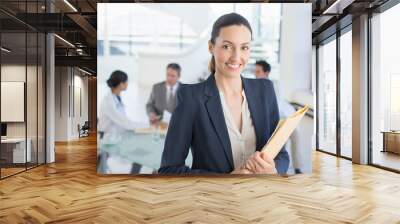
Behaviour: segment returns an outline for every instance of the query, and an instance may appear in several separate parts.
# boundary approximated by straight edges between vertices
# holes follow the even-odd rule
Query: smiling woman
[[[287,172],[289,161],[288,152],[283,148],[275,159],[270,158],[260,151],[275,129],[279,120],[279,113],[274,89],[271,80],[255,80],[243,78],[241,74],[249,60],[250,54],[250,43],[252,39],[252,30],[248,21],[242,15],[231,13],[219,17],[213,26],[209,46],[209,51],[212,56],[209,66],[211,74],[207,80],[199,84],[183,85],[178,92],[178,104],[172,116],[165,143],[159,173],[164,174],[193,173],[226,173],[241,174],[276,173],[283,174]],[[189,152],[190,147],[193,157],[192,168],[185,165],[185,160]]]

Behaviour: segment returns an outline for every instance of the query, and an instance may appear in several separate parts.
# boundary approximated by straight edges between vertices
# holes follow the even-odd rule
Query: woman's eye
[[[223,45],[223,49],[230,49],[230,46],[228,45]]]
[[[249,47],[247,46],[243,46],[242,49],[243,50],[247,51],[248,49],[249,51]]]

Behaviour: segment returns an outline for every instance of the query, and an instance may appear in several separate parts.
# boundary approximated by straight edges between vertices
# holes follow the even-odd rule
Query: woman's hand
[[[259,174],[276,174],[277,172],[275,165],[274,160],[267,155],[267,154],[262,152],[256,151],[246,162],[244,167],[249,171],[252,173]]]
[[[243,167],[239,167],[237,168],[230,173],[233,174],[252,174],[252,172],[251,172],[245,168]]]

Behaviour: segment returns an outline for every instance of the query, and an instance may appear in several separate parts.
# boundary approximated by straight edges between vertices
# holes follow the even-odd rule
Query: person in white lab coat
[[[128,77],[126,73],[118,70],[113,72],[107,82],[108,87],[110,87],[110,91],[103,99],[100,106],[99,117],[99,121],[98,125],[99,133],[106,135],[107,134],[117,134],[127,130],[134,130],[137,124],[129,119],[126,114],[124,105],[120,96],[121,92],[126,90],[128,86]]]

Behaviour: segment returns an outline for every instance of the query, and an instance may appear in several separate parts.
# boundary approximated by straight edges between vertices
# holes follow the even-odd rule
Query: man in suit
[[[175,63],[171,63],[167,65],[166,72],[166,80],[162,82],[154,84],[152,90],[150,97],[146,105],[147,114],[148,114],[150,122],[153,124],[157,123],[163,119],[164,110],[172,114],[176,106],[176,94],[179,88],[180,84],[179,80],[181,72],[181,68],[179,64]]]

